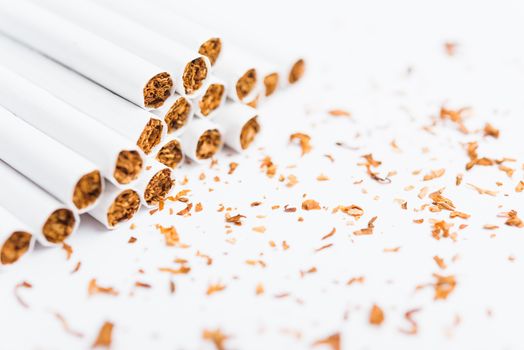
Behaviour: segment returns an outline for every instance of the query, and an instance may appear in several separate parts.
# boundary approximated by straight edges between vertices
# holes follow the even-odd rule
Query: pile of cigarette
[[[110,230],[132,219],[142,205],[151,209],[160,205],[174,185],[174,171],[187,157],[198,163],[210,162],[225,144],[238,153],[248,149],[260,132],[257,106],[277,91],[298,81],[304,73],[304,60],[288,53],[278,56],[271,46],[264,48],[261,42],[247,48],[253,40],[243,41],[237,30],[225,34],[206,28],[186,16],[179,2],[176,9],[166,0],[156,0],[162,11],[155,11],[155,20],[143,25],[144,13],[151,11],[152,4],[143,0],[83,0],[75,1],[53,0],[0,0],[0,176],[0,265],[12,264],[31,251],[36,241],[45,246],[61,246],[79,227],[79,214],[88,213]],[[247,44],[236,47],[230,40]]]

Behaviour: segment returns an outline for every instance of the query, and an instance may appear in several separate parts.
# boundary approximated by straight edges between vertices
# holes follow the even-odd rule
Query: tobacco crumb
[[[165,242],[167,246],[178,246],[180,243],[180,239],[177,231],[174,226],[167,227],[163,227],[160,225],[156,225],[156,227],[165,238]]]
[[[257,80],[257,74],[255,69],[249,69],[243,76],[239,78],[236,84],[236,92],[239,99],[242,100],[255,88]]]
[[[310,152],[312,147],[311,148],[310,142],[311,138],[309,135],[302,133],[295,133],[291,135],[290,136],[290,142],[293,142],[294,140],[298,140],[302,151],[302,156]]]
[[[222,333],[223,332],[219,329],[215,329],[217,330],[204,330],[202,334],[202,338],[207,341],[211,342],[215,346],[216,350],[225,350],[225,343],[229,337]]]
[[[32,237],[30,233],[22,231],[14,231],[9,237],[3,244],[1,248],[0,255],[0,260],[3,265],[6,265],[14,263],[20,259],[28,250],[30,246]]]
[[[517,212],[514,210],[510,210],[510,211],[506,213],[502,213],[501,216],[506,217],[508,218],[505,222],[505,224],[509,226],[513,226],[519,228],[523,228],[524,226],[524,222],[517,216]]]
[[[108,348],[111,346],[112,340],[112,334],[114,326],[113,323],[109,322],[105,322],[100,329],[97,337],[95,341],[92,346],[93,348],[100,347],[104,347]]]
[[[58,209],[53,212],[48,218],[44,224],[42,231],[44,236],[49,242],[54,243],[61,243],[72,233],[76,223],[75,217],[72,211],[68,209]]]
[[[433,277],[437,279],[434,285],[435,292],[434,299],[437,300],[442,299],[446,299],[456,286],[456,282],[455,277],[451,275],[449,276],[444,276],[436,274],[433,274]]]
[[[227,287],[223,284],[221,283],[218,283],[214,284],[210,284],[206,292],[207,295],[211,295],[218,292],[222,291]]]
[[[225,217],[226,222],[231,223],[232,223],[237,226],[241,226],[242,224],[241,219],[246,217],[243,215],[239,214],[232,216],[228,213],[227,214],[226,212]]]
[[[229,175],[233,174],[237,167],[238,167],[238,163],[234,162],[230,162],[229,165],[229,169],[228,173]]]
[[[484,136],[490,136],[494,138],[498,138],[500,134],[500,133],[499,129],[497,129],[492,125],[490,123],[486,123],[483,130],[484,134]]]
[[[206,117],[220,106],[223,100],[223,96],[225,92],[225,88],[223,84],[213,83],[215,84],[210,84],[202,98],[198,101],[200,112]]]
[[[378,326],[382,324],[384,320],[384,313],[382,309],[378,306],[376,304],[372,306],[369,317],[369,322],[370,324]]]
[[[276,175],[277,166],[272,162],[271,157],[267,156],[262,160],[260,167],[261,169],[265,169],[266,173],[266,175],[270,178],[274,177],[275,173]]]
[[[144,198],[147,204],[151,205],[155,205],[162,201],[169,192],[173,186],[174,182],[171,178],[171,169],[162,169],[155,174],[149,182],[144,192]]]
[[[300,59],[294,63],[289,74],[288,79],[289,84],[293,84],[300,80],[304,74],[305,70],[305,61],[302,59]]]
[[[153,148],[161,142],[161,139],[163,127],[162,123],[159,119],[151,118],[150,119],[144,128],[136,144],[145,154],[149,154]]]
[[[205,131],[200,137],[197,144],[196,155],[198,159],[208,159],[214,156],[218,152],[222,145],[222,137],[218,129],[211,129]]]
[[[368,223],[367,227],[353,232],[354,235],[369,235],[373,234],[374,226],[374,222],[376,221],[377,217],[378,216],[374,216]]]
[[[448,268],[443,259],[436,255],[433,258],[436,263],[437,264],[439,268],[444,269]]]
[[[263,81],[265,89],[265,95],[266,97],[272,95],[275,91],[278,85],[279,78],[279,74],[275,72],[267,75],[264,77]]]
[[[143,90],[144,100],[144,105],[149,108],[157,108],[161,106],[170,95],[173,87],[173,81],[168,73],[164,72],[157,75],[150,79],[146,85]]]
[[[302,209],[305,210],[309,211],[310,210],[317,210],[321,209],[321,208],[318,202],[312,199],[308,199],[308,200],[303,201],[302,205]]]
[[[405,334],[411,335],[415,335],[418,331],[418,327],[417,323],[413,320],[413,315],[421,310],[419,309],[414,309],[407,311],[404,315],[404,317],[409,324],[410,324],[410,328],[408,329],[399,329],[399,331]]]
[[[88,295],[91,296],[95,294],[105,294],[113,296],[117,296],[119,294],[118,293],[114,288],[110,287],[103,287],[98,285],[96,279],[92,279],[89,281],[88,288]]]
[[[248,148],[254,140],[260,130],[260,126],[258,122],[256,115],[255,117],[251,118],[243,127],[240,136],[240,144],[242,149],[244,150]]]
[[[73,253],[73,247],[64,242],[62,242],[62,248],[66,253],[66,260],[70,260],[71,257]]]
[[[180,97],[173,104],[165,115],[164,120],[167,126],[167,132],[171,133],[178,130],[186,125],[189,119],[191,110],[191,105],[186,98]]]
[[[333,350],[340,350],[341,348],[341,338],[340,333],[335,333],[325,338],[315,341],[312,345],[315,347],[320,345],[324,345],[328,346]]]
[[[174,169],[182,162],[183,158],[182,146],[178,140],[174,139],[165,144],[158,152],[156,158],[159,162],[172,169]]]
[[[201,57],[200,57],[193,60],[186,65],[182,78],[184,89],[186,94],[190,95],[202,87],[204,81],[207,77],[208,73],[208,69],[205,60]]]
[[[133,217],[138,210],[140,206],[140,199],[138,193],[133,190],[129,189],[121,192],[115,199],[111,205],[107,212],[107,222],[110,227],[114,227],[118,224],[129,220]]]
[[[142,170],[143,165],[143,161],[138,151],[121,151],[118,156],[115,169],[113,175],[117,182],[121,184],[128,184],[138,178],[138,177]]]
[[[351,117],[351,113],[345,110],[341,109],[331,109],[333,110],[329,110],[328,112],[331,116],[338,117]]]
[[[100,195],[102,191],[102,180],[101,175],[99,171],[94,171],[85,175],[79,180],[74,189],[73,198],[73,202],[75,206],[79,209],[83,209],[90,206],[97,200]]]
[[[445,169],[443,168],[441,169],[435,170],[431,170],[429,174],[424,175],[423,180],[424,181],[428,181],[441,177],[445,174]]]
[[[220,38],[211,38],[203,43],[200,47],[198,52],[203,55],[207,57],[212,65],[214,65],[220,54],[222,46],[222,43]]]
[[[131,236],[128,241],[129,244],[132,244],[136,242],[137,240],[137,238],[132,236]]]

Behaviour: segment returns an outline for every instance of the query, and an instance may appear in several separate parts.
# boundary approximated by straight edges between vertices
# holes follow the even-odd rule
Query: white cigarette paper
[[[141,0],[114,0],[110,1],[102,0],[93,0],[98,3],[122,14],[138,22],[143,22],[146,14],[151,14],[147,23],[147,27],[185,46],[194,52],[197,52],[208,57],[212,65],[219,59],[222,45],[222,39],[218,34],[183,16],[180,11],[173,11],[165,6],[163,6],[158,10],[153,2]]]
[[[227,88],[224,82],[218,78],[213,75],[209,79],[208,84],[203,95],[194,101],[195,107],[195,114],[202,118],[211,119],[213,118],[216,110],[225,102],[227,94]]]
[[[185,156],[184,158],[183,148],[179,137],[168,137],[166,141],[160,148],[158,152],[155,157],[158,162],[172,169],[175,169],[183,163]]]
[[[173,173],[171,169],[153,160],[151,160],[148,164],[144,173],[142,174],[141,179],[137,184],[135,189],[139,194],[143,205],[148,208],[153,208],[158,206],[168,195],[174,185]]]
[[[154,152],[164,138],[167,129],[159,118],[108,90],[54,61],[29,48],[22,45],[4,36],[0,36],[0,49],[3,53],[0,57],[0,63],[22,75],[47,91],[110,128],[118,132],[127,139],[132,141],[146,154]]]
[[[0,205],[0,267],[13,264],[20,261],[25,256],[33,250],[35,239],[31,233],[30,229],[11,213]]]
[[[174,93],[173,95],[168,98],[163,106],[157,109],[150,111],[155,115],[164,120],[167,134],[174,135],[179,135],[183,133],[185,128],[189,125],[194,115],[194,107],[192,102],[187,98]]]
[[[138,105],[147,108],[155,108],[161,106],[170,94],[173,87],[173,82],[170,75],[166,71],[138,56],[88,31],[65,19],[26,0],[11,1],[7,0],[0,0],[0,31],[40,51]]]
[[[59,245],[72,235],[77,229],[79,222],[79,216],[73,208],[68,207],[61,203],[34,183],[2,161],[0,161],[0,206],[4,207],[27,225],[41,244],[45,246]]]
[[[142,25],[143,20],[135,21],[119,14],[119,10],[115,11],[86,0],[67,1],[59,0],[38,0],[38,4],[42,4],[50,9],[90,31],[139,56],[164,68],[170,73],[175,81],[175,91],[184,96],[198,96],[205,84],[211,66],[208,58],[189,49],[175,41],[166,37],[161,33],[150,30],[147,25]]]
[[[230,147],[239,152],[246,150],[254,141],[260,130],[260,126],[257,119],[258,117],[258,110],[240,103],[228,102],[221,108],[217,110],[216,115],[213,121],[220,125],[223,131],[224,142]]]
[[[19,75],[4,67],[0,66],[0,103],[19,117],[43,132],[94,163],[101,169],[104,176],[118,186],[128,186],[137,180],[142,169],[143,163],[141,152],[127,139],[76,109]]]
[[[210,121],[200,118],[195,118],[192,123],[188,126],[186,130],[180,137],[184,154],[199,163],[209,162],[213,157],[223,146],[223,136],[220,126]]]
[[[106,181],[105,190],[101,197],[99,205],[89,211],[89,214],[102,224],[108,229],[114,229],[133,218],[138,211],[141,205],[141,201],[138,192],[132,189],[120,189],[109,182]]]
[[[103,184],[100,172],[94,164],[31,126],[4,108],[0,106],[0,158],[12,167],[30,179],[69,207],[75,207],[81,213],[93,208],[97,203],[100,195],[103,190]]]

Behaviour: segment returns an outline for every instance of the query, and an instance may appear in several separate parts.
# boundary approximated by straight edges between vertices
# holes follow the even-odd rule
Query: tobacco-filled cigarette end
[[[205,58],[200,57],[193,60],[186,65],[182,78],[183,82],[184,90],[188,95],[192,94],[196,91],[202,87],[204,81],[207,77],[208,73],[208,69]]]
[[[240,142],[242,149],[246,149],[249,147],[256,137],[260,130],[260,126],[257,119],[257,115],[251,119],[243,126],[240,137]]]
[[[199,53],[207,57],[210,61],[211,65],[214,65],[220,54],[222,46],[221,39],[219,38],[211,38],[202,44],[199,49]]]
[[[181,145],[178,140],[171,140],[160,149],[157,155],[156,159],[161,163],[172,169],[176,168],[180,163],[183,159],[183,153]]]
[[[146,154],[149,154],[153,148],[161,142],[162,133],[163,127],[161,120],[155,119],[156,118],[151,118],[146,125],[143,130],[137,142],[137,146]]]
[[[73,202],[77,209],[83,209],[88,207],[95,203],[102,191],[102,178],[100,172],[96,170],[83,176],[77,183],[74,190],[73,197]]]
[[[174,182],[171,178],[171,170],[166,168],[161,170],[155,174],[149,182],[144,192],[144,199],[148,205],[155,205],[162,201],[169,192],[173,186]]]
[[[304,74],[305,70],[305,61],[302,59],[298,59],[293,65],[289,74],[288,80],[290,84],[296,83],[297,81],[301,79]]]
[[[144,100],[144,105],[149,108],[156,108],[161,107],[164,102],[170,95],[173,87],[173,82],[170,75],[165,72],[158,74],[149,80],[143,90]]]
[[[143,166],[143,161],[138,151],[132,151],[126,150],[120,152],[117,159],[115,170],[113,175],[117,182],[121,184],[128,184],[138,178]]]
[[[130,220],[136,213],[140,206],[140,199],[138,194],[135,190],[128,189],[121,192],[115,199],[108,210],[107,215],[107,220],[110,227],[114,227],[120,223]]]
[[[48,241],[52,243],[61,243],[73,232],[76,222],[75,216],[72,211],[68,209],[63,208],[54,211],[48,218],[45,223],[42,230],[43,234]]]
[[[257,80],[257,74],[255,69],[250,69],[240,78],[239,78],[236,84],[236,92],[239,99],[242,100],[255,88]]]
[[[218,129],[211,129],[205,131],[199,138],[197,145],[196,154],[197,159],[208,159],[214,156],[220,149],[222,145],[222,136]]]
[[[225,93],[225,88],[223,84],[214,83],[216,84],[210,84],[206,91],[204,95],[199,102],[199,108],[202,115],[207,116],[212,112],[219,107],[222,102],[224,93]]]
[[[186,125],[190,116],[191,110],[191,105],[188,100],[182,97],[177,99],[166,114],[164,118],[166,124],[168,128],[168,133],[171,133],[181,128]]]
[[[275,91],[278,85],[279,78],[279,74],[275,72],[265,76],[263,81],[265,89],[265,95],[266,97],[272,95]]]
[[[15,263],[19,258],[27,252],[30,246],[32,237],[30,233],[22,231],[14,231],[10,236],[5,242],[1,248],[0,258],[0,262],[4,265]]]

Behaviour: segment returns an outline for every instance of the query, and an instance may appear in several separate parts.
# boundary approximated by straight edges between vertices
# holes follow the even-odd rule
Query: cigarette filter
[[[106,180],[105,189],[101,197],[99,205],[89,211],[89,214],[102,224],[108,229],[114,229],[133,218],[140,208],[141,202],[138,192],[132,189],[120,189]]]
[[[26,0],[11,1],[7,0],[0,0],[0,31],[38,50],[140,106],[148,108],[160,107],[170,94],[173,87],[173,82],[169,73],[155,65],[108,41],[45,9]]]
[[[42,245],[49,246],[60,244],[70,237],[77,228],[79,223],[79,217],[75,210],[61,203],[33,182],[18,172],[2,161],[0,161],[0,205],[24,222]]]
[[[139,150],[127,139],[59,99],[48,92],[32,83],[28,80],[4,67],[0,67],[0,103],[19,117],[61,143],[90,160],[102,170],[103,175],[118,186],[130,185],[137,180],[142,169],[143,161]]]
[[[223,138],[220,126],[210,121],[199,118],[195,118],[192,123],[188,126],[186,130],[180,137],[180,139],[184,153],[185,154],[192,159],[198,162],[204,162],[211,159],[223,146]]]
[[[33,249],[35,239],[28,227],[25,225],[11,213],[4,208],[0,206],[0,264],[2,267],[16,263],[25,255]]]
[[[167,133],[171,135],[180,135],[191,121],[194,114],[194,108],[192,102],[187,98],[174,93],[166,102],[163,106],[151,112],[163,119],[167,127]]]
[[[103,190],[103,184],[100,172],[94,164],[36,129],[0,106],[0,158],[21,173],[69,207],[74,207],[81,213],[93,208],[97,203],[100,195]]]
[[[155,159],[159,162],[168,167],[174,169],[178,167],[184,160],[184,155],[182,145],[180,139],[176,137],[169,137],[167,141],[162,146],[156,155]]]
[[[195,101],[195,107],[196,111],[195,114],[203,118],[211,119],[214,115],[216,109],[220,108],[221,105],[225,102],[226,96],[226,86],[221,80],[216,77],[212,75],[209,79],[209,81],[204,93],[199,99]]]
[[[260,131],[260,126],[258,122],[257,110],[253,108],[239,103],[229,102],[217,111],[214,120],[221,127],[223,131],[224,142],[230,147],[240,152],[247,149],[253,142]]]
[[[115,130],[127,139],[133,141],[146,154],[151,153],[161,142],[166,133],[166,129],[159,118],[99,85],[91,81],[60,64],[42,55],[36,51],[22,45],[4,36],[0,36],[0,49],[3,53],[0,57],[1,63],[57,97],[105,125],[109,128]]]
[[[173,178],[173,174],[170,168],[168,168],[156,161],[150,161],[146,167],[146,169],[136,187],[136,189],[140,196],[143,205],[148,208],[152,208],[158,206],[168,195],[174,185],[175,180]]]
[[[160,33],[150,30],[148,26],[149,22],[143,25],[144,20],[134,21],[124,16],[119,14],[120,10],[114,11],[86,0],[69,1],[57,0],[39,0],[38,4],[43,4],[53,11],[73,21],[88,30],[141,57],[162,67],[172,74],[174,80],[180,79],[175,84],[175,91],[184,96],[198,96],[206,81],[210,68],[210,63],[208,58],[184,46]]]

